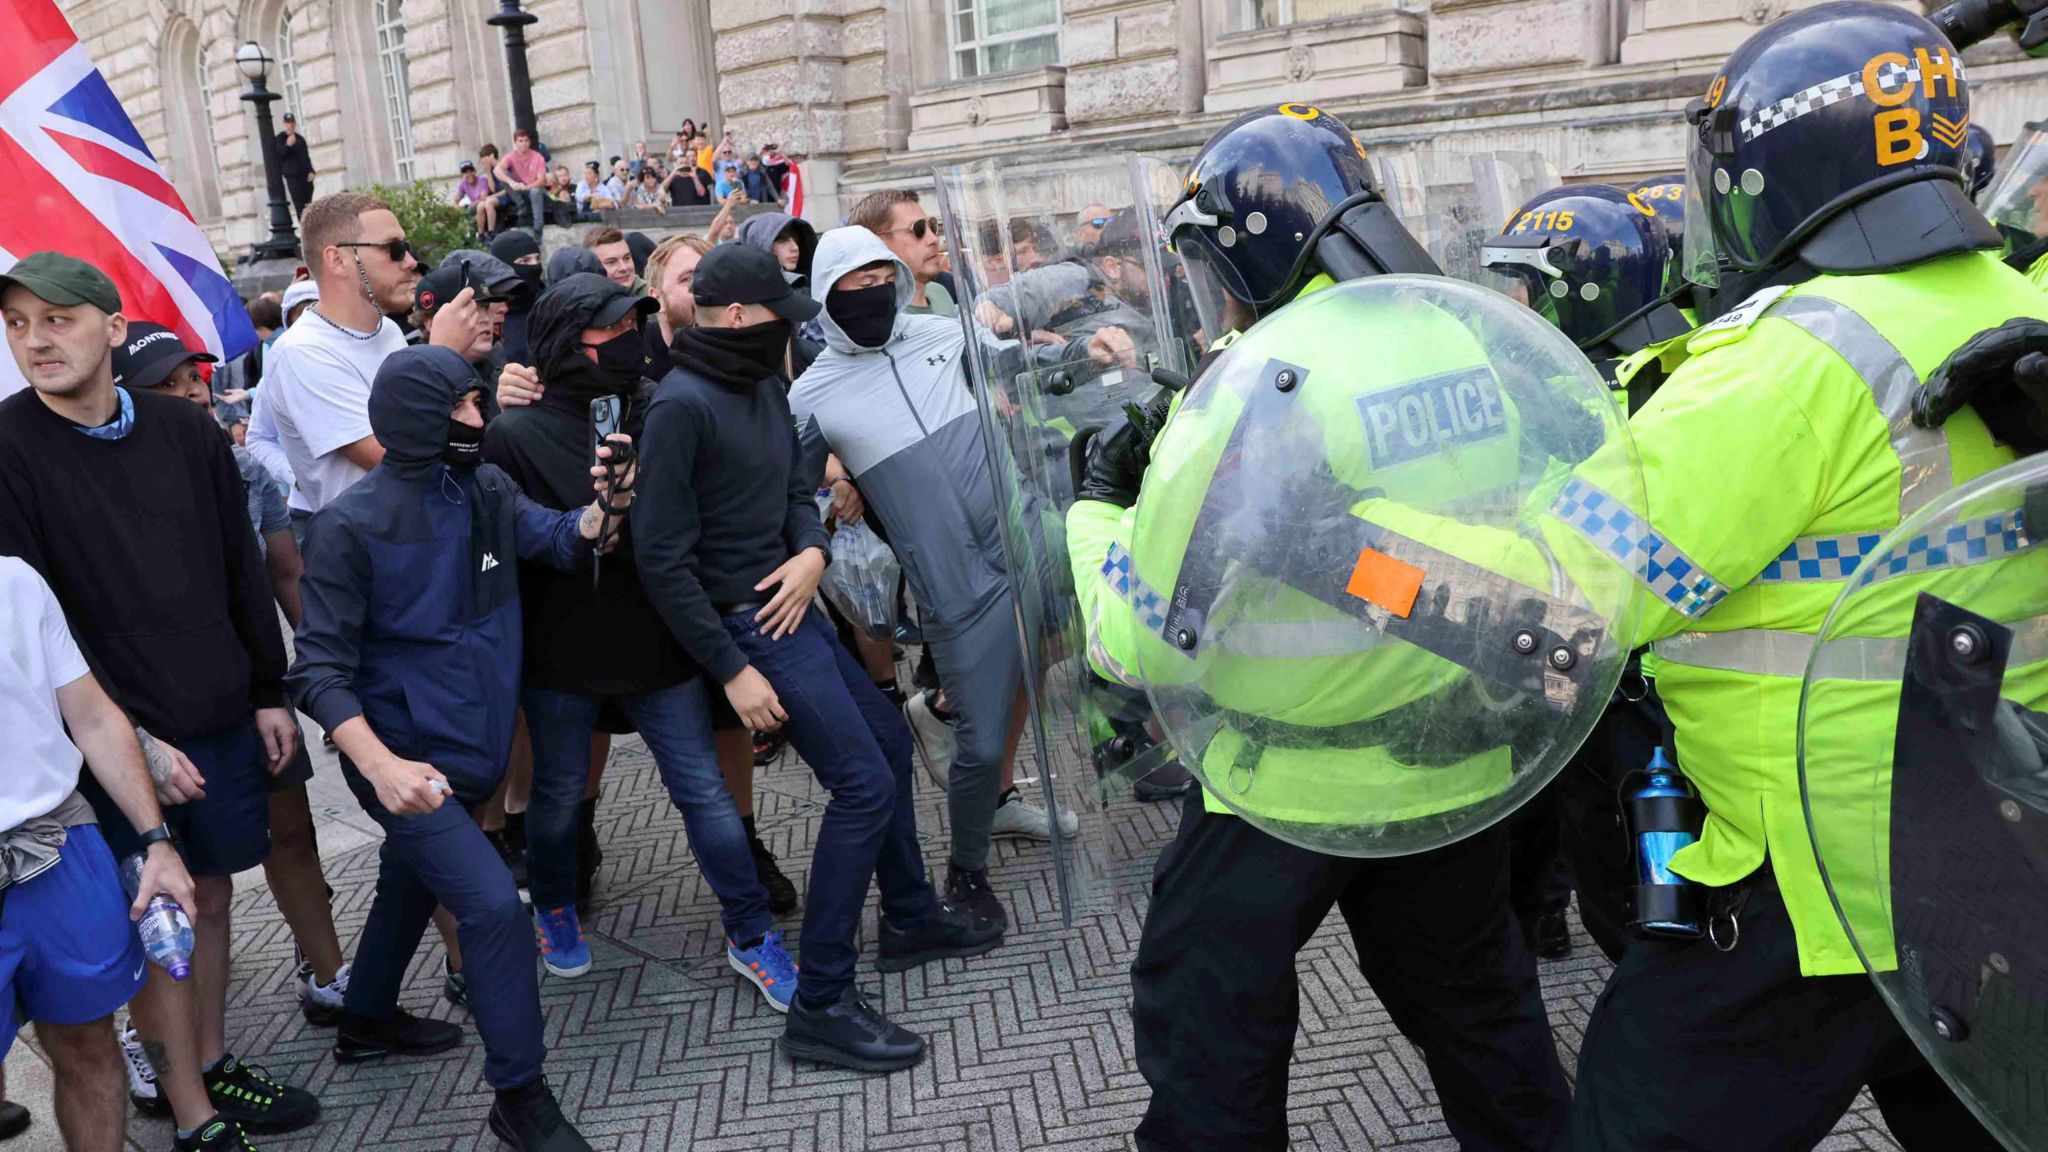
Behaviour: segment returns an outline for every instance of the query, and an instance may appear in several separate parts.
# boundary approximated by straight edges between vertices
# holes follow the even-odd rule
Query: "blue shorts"
[[[193,763],[204,781],[204,798],[164,808],[164,817],[193,876],[230,876],[261,865],[269,850],[269,794],[271,787],[266,754],[252,717],[205,736],[168,741]],[[89,773],[82,775],[81,789],[94,808],[106,841],[118,860],[140,851],[139,836]]]
[[[0,1055],[6,1054],[24,1020],[60,1024],[85,1024],[109,1016],[141,990],[146,958],[132,923],[114,857],[95,825],[71,826],[59,862],[33,878],[0,891],[0,987],[11,1010],[0,1014]]]

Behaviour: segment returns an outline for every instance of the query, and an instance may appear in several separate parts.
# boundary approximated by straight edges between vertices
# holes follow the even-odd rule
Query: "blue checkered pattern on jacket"
[[[1109,547],[1100,572],[1120,599],[1129,603],[1147,631],[1158,632],[1165,627],[1165,601],[1136,574],[1131,556],[1123,546],[1113,542]]]
[[[1717,605],[1729,590],[1654,529],[1649,522],[1611,495],[1576,477],[1568,480],[1551,507],[1551,514],[1573,527],[1630,570],[1640,583],[1686,617],[1696,619]]]

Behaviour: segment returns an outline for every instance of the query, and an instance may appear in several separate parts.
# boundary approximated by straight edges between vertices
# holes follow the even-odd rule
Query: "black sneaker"
[[[470,1007],[466,973],[449,971],[444,958],[444,976],[443,993],[444,999],[452,1005],[466,1009]]]
[[[778,916],[788,915],[799,906],[799,898],[795,885],[779,868],[776,857],[757,836],[750,836],[750,848],[759,880],[767,890],[771,911]]]
[[[14,1101],[0,1101],[0,1141],[12,1139],[22,1134],[31,1126],[32,1118],[27,1108]]]
[[[203,1149],[219,1152],[256,1152],[255,1146],[248,1140],[243,1128],[233,1120],[221,1115],[217,1115],[197,1128],[190,1138],[174,1135],[174,1152],[192,1152]]]
[[[1160,802],[1173,799],[1183,795],[1193,786],[1194,780],[1192,775],[1177,758],[1162,765],[1133,783],[1133,798],[1142,802]]]
[[[528,887],[528,866],[522,836],[515,837],[508,823],[507,829],[485,832],[486,837],[492,844],[512,875],[516,886],[523,889]]]
[[[756,767],[764,767],[775,761],[786,745],[786,737],[779,732],[772,733],[754,733],[753,738],[753,762]]]
[[[1005,929],[1004,924],[955,907],[949,900],[940,900],[930,918],[911,928],[899,928],[882,918],[877,969],[886,973],[903,971],[934,960],[977,956],[991,951],[1001,943]]]
[[[590,1152],[591,1147],[563,1115],[556,1099],[542,1077],[525,1085],[497,1092],[489,1114],[489,1127],[501,1140],[522,1152]]]
[[[1536,918],[1533,945],[1536,954],[1540,959],[1553,960],[1566,958],[1573,951],[1567,917],[1565,911],[1543,913]]]
[[[1005,906],[993,892],[989,884],[986,869],[972,870],[956,869],[949,864],[947,876],[946,893],[947,902],[965,911],[971,916],[993,921],[1006,931],[1009,923]]]
[[[787,1057],[841,1066],[863,1072],[888,1072],[910,1067],[923,1059],[926,1046],[923,1038],[890,1021],[870,1005],[857,989],[849,987],[835,1004],[820,1010],[805,1008],[800,994],[791,1006],[779,1047]]]
[[[391,1020],[373,1020],[345,1012],[339,1021],[334,1054],[338,1063],[353,1063],[388,1055],[425,1056],[447,1051],[462,1043],[463,1030],[453,1023],[415,1016],[400,1008]]]
[[[309,1126],[320,1118],[320,1106],[316,1098],[305,1090],[277,1082],[266,1075],[261,1068],[241,1062],[232,1055],[224,1055],[218,1063],[204,1072],[203,1079],[210,1099],[218,1113],[217,1119],[234,1121],[247,1131],[273,1133],[289,1132]]]
[[[594,798],[587,798],[580,802],[577,850],[577,903],[580,909],[589,903],[594,892],[595,883],[603,855],[594,823],[598,800]]]

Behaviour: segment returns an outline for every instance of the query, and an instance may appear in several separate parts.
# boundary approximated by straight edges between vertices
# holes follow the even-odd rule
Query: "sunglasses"
[[[925,218],[915,222],[907,228],[899,228],[894,231],[908,231],[914,239],[921,240],[925,238],[928,233],[935,236],[940,234],[940,226],[938,220],[931,218]]]
[[[380,250],[394,263],[402,265],[413,252],[405,238],[380,242],[353,242],[336,244],[335,247],[351,249],[370,248]]]
[[[1103,228],[1115,218],[1112,216],[1101,216],[1103,217],[1087,218],[1084,223],[1097,228]]]

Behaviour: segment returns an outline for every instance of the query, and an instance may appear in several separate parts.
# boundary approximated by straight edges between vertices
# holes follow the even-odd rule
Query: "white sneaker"
[[[1015,791],[1009,793],[1000,801],[994,817],[992,835],[1026,838],[1044,841],[1051,839],[1050,823],[1046,810],[1024,799]],[[1059,815],[1062,836],[1074,836],[1078,831],[1078,816],[1070,810],[1061,809]]]
[[[152,1066],[133,1028],[125,1027],[120,1034],[120,1043],[129,1080],[131,1100],[139,1110],[147,1114],[160,1115],[169,1112],[169,1102],[160,1089]]]
[[[337,971],[335,979],[327,985],[319,984],[315,975],[308,973],[305,978],[302,999],[302,1013],[308,1022],[317,1026],[332,1026],[337,1023],[342,1012],[351,967],[344,963]]]
[[[951,725],[932,711],[923,691],[906,700],[904,711],[920,755],[930,776],[941,790],[947,787],[951,760],[954,752],[955,742]]]

